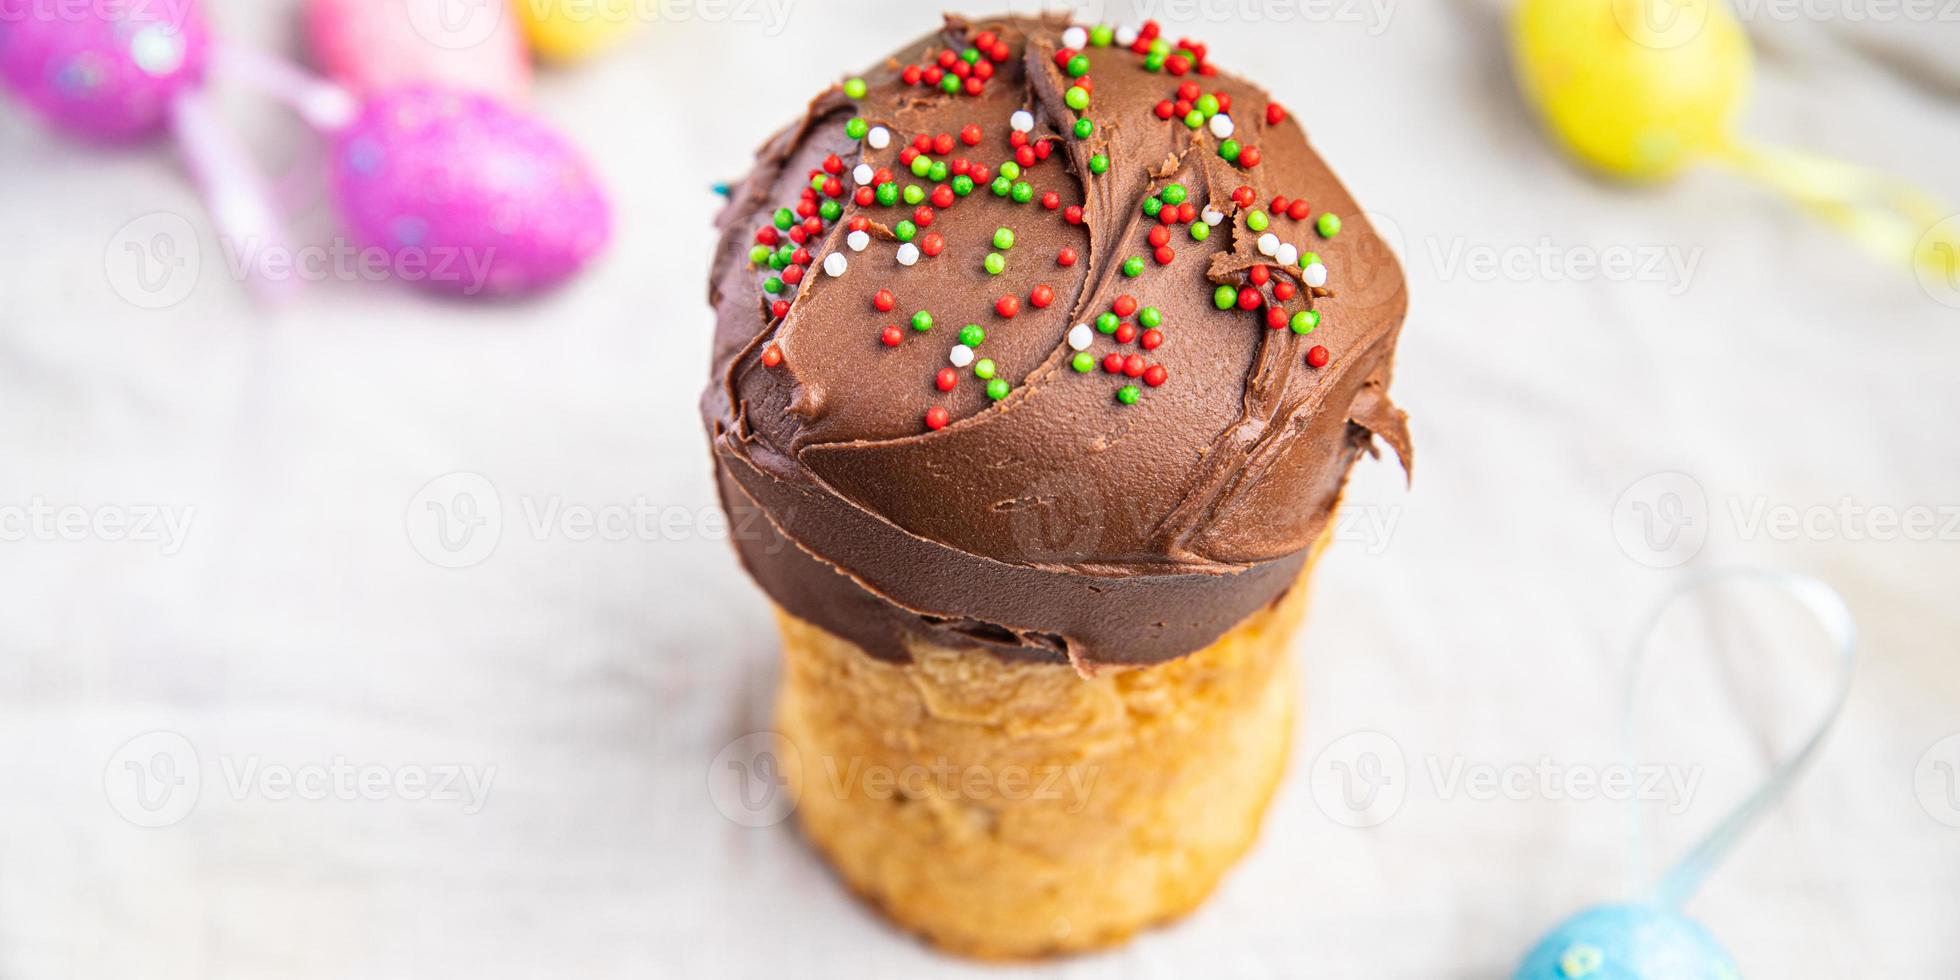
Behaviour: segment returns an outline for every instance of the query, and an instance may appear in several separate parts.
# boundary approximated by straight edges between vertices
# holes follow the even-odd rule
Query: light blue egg
[[[1631,904],[1599,906],[1577,913],[1544,938],[1525,959],[1515,975],[1515,980],[1740,980],[1732,959],[1705,928],[1677,911],[1657,905]]]

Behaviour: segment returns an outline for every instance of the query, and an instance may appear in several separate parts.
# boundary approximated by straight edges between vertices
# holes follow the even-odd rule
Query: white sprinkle
[[[846,243],[853,252],[861,252],[869,245],[870,237],[866,231],[854,231],[847,234]]]
[[[1216,226],[1220,224],[1224,217],[1223,213],[1208,206],[1201,212],[1201,217],[1207,225]]]
[[[1324,286],[1328,278],[1328,272],[1324,264],[1316,262],[1307,266],[1304,270],[1303,275],[1304,280],[1309,286],[1316,287]]]
[[[900,245],[897,251],[897,261],[904,266],[912,266],[918,262],[920,255],[919,246],[908,242]]]
[[[1132,45],[1138,38],[1138,28],[1128,25],[1120,25],[1115,28],[1114,37],[1116,43],[1125,47]]]
[[[832,277],[841,277],[845,272],[848,265],[847,257],[843,253],[833,251],[823,260],[823,270]]]
[[[1269,232],[1261,235],[1257,241],[1257,247],[1260,254],[1271,257],[1276,255],[1281,245],[1276,234]]]
[[[1279,247],[1276,257],[1280,265],[1290,267],[1296,264],[1299,259],[1299,252],[1297,246],[1286,242]]]
[[[884,149],[891,143],[891,133],[887,128],[880,126],[871,129],[866,136],[866,143],[874,149]]]
[[[1086,350],[1093,343],[1093,333],[1089,324],[1083,323],[1073,327],[1068,335],[1068,342],[1071,348],[1078,351]]]
[[[1080,50],[1088,44],[1088,32],[1080,26],[1072,26],[1064,31],[1062,35],[1062,43],[1064,47]]]
[[[1229,115],[1221,113],[1211,117],[1209,124],[1210,131],[1217,138],[1222,140],[1228,138],[1233,134],[1235,127],[1233,122]]]
[[[1034,127],[1034,117],[1028,110],[1016,110],[1010,118],[1010,125],[1013,130],[1021,132],[1030,132]]]
[[[875,170],[867,163],[860,163],[853,171],[853,177],[857,185],[862,186],[871,184],[875,176]]]
[[[972,348],[963,344],[953,346],[948,357],[953,366],[963,368],[971,364],[974,359],[974,352]]]

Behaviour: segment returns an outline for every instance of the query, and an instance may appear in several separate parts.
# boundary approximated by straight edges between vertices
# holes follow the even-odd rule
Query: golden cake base
[[[778,729],[796,752],[786,752],[801,826],[850,887],[903,927],[952,952],[987,959],[1027,958],[1103,947],[1194,910],[1253,841],[1288,754],[1296,684],[1290,642],[1306,605],[1306,572],[1286,595],[1197,653],[1151,668],[1106,669],[1088,680],[1066,665],[1012,664],[978,650],[921,647],[910,665],[879,661],[845,640],[779,611],[786,661],[777,701]]]

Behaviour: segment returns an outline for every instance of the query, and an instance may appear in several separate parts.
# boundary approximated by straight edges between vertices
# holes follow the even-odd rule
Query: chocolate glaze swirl
[[[718,315],[712,379],[702,405],[742,561],[778,605],[887,659],[907,660],[909,641],[981,645],[1003,656],[1072,662],[1079,669],[1159,662],[1197,650],[1287,590],[1332,514],[1351,464],[1379,435],[1410,463],[1405,420],[1385,394],[1407,294],[1395,259],[1290,116],[1268,126],[1266,92],[1223,73],[1190,79],[1230,96],[1236,139],[1261,150],[1259,166],[1244,170],[1220,157],[1213,134],[1153,114],[1183,79],[1143,69],[1141,57],[1121,47],[1091,48],[1095,134],[1075,139],[1065,73],[1052,60],[1066,22],[1017,18],[974,22],[948,16],[945,26],[864,74],[870,92],[856,101],[834,88],[817,97],[802,120],[772,138],[724,211],[709,298]],[[982,143],[947,154],[992,166],[1011,157],[1009,116],[1025,107],[1058,149],[1021,178],[1084,209],[1084,222],[980,188],[934,215],[945,252],[902,267],[891,228],[912,209],[844,206],[872,220],[870,247],[850,252],[842,219],[807,243],[814,259],[784,318],[774,319],[748,253],[754,231],[796,198],[827,154],[841,156],[847,174],[860,161],[907,176],[897,157],[912,135],[983,127]],[[1275,218],[1268,231],[1323,258],[1331,273],[1324,291],[1301,288],[1289,309],[1315,308],[1324,319],[1311,335],[1267,328],[1262,311],[1217,310],[1213,289],[1246,284],[1250,267],[1269,263],[1232,192],[1249,185],[1262,209],[1274,194],[1303,199],[1344,221],[1336,239],[1321,240],[1309,221]],[[1166,342],[1149,355],[1170,377],[1129,406],[1113,397],[1129,377],[1072,370],[1066,334],[1127,294],[1162,311]],[[1173,225],[1175,260],[1131,278],[1119,271],[1126,257],[1151,255],[1142,201],[1170,181],[1227,217],[1203,243]],[[902,68],[966,46],[979,31],[995,31],[1014,51],[979,97],[904,85]],[[968,322],[987,330],[982,350],[1013,390],[995,402],[968,373],[949,394],[931,383]],[[998,226],[1016,232],[1005,273],[991,277],[981,266]],[[887,348],[879,330],[927,310],[937,326]],[[892,130],[892,145],[875,151],[844,132],[853,115]],[[850,268],[837,278],[819,272],[823,257],[842,249]],[[931,432],[920,421],[933,404],[949,409],[952,424]],[[1035,284],[1052,286],[1056,300],[1044,310],[1026,305]],[[1089,353],[1138,352],[1098,333]],[[1004,319],[993,306],[1005,294],[1021,298],[1021,314]],[[880,314],[870,299],[882,287],[897,296],[897,309]],[[1332,361],[1317,370],[1305,361],[1311,346],[1325,345]],[[783,363],[767,368],[759,355],[773,344]],[[1090,172],[1094,153],[1108,154],[1108,173]],[[1056,262],[1064,246],[1080,252],[1071,268]]]

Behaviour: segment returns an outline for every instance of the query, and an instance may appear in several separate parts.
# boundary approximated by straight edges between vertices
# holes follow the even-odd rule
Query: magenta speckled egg
[[[430,289],[460,295],[511,295],[547,288],[572,275],[603,248],[611,236],[609,203],[589,166],[562,136],[535,118],[479,95],[419,86],[383,95],[369,102],[354,123],[335,135],[331,181],[336,205],[351,236],[364,247],[383,249],[394,263],[394,275]]]
[[[312,59],[322,71],[363,96],[425,83],[488,94],[519,105],[528,99],[531,69],[521,32],[501,3],[456,4],[454,0],[308,0],[304,18]]]
[[[211,48],[208,29],[195,0],[147,0],[143,2],[101,3],[50,2],[46,0],[0,0],[0,80],[53,124],[74,134],[105,141],[125,141],[156,135],[164,127],[173,96],[202,82]]]

